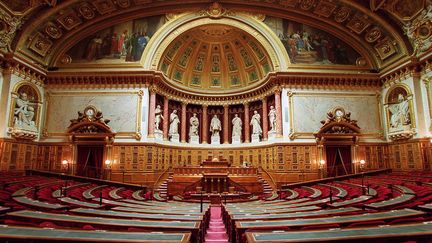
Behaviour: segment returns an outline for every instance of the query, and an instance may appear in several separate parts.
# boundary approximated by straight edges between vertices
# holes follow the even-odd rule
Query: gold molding
[[[314,139],[313,132],[298,132],[295,127],[294,120],[294,96],[301,97],[360,97],[376,97],[376,92],[375,94],[367,93],[357,94],[359,93],[351,93],[333,92],[319,93],[304,91],[288,91],[288,105],[290,116],[290,130],[288,135],[290,140],[294,140],[298,138],[307,138]],[[379,120],[377,125],[381,132],[373,133],[361,133],[357,136],[362,137],[371,137],[383,139],[383,134],[380,115],[378,114],[378,118]],[[377,106],[376,108],[378,113],[380,112],[379,102],[377,102]]]
[[[51,100],[51,97],[58,96],[65,96],[69,97],[82,96],[89,96],[93,95],[95,96],[99,95],[112,96],[132,96],[137,95],[137,107],[135,123],[135,131],[117,132],[116,134],[116,138],[123,137],[131,137],[137,140],[141,140],[141,132],[142,126],[141,128],[142,110],[142,101],[144,92],[143,90],[129,91],[115,91],[111,92],[107,91],[56,91],[51,90],[46,93],[47,104],[45,114],[47,114],[48,110],[48,104],[49,104],[48,100]],[[46,136],[45,138],[52,136],[66,136],[66,133],[59,133],[57,132],[51,133],[46,130],[47,127],[49,127],[49,120],[47,115],[45,115],[44,125],[44,129]]]

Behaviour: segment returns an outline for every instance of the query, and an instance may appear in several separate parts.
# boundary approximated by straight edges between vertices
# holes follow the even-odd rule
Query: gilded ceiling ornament
[[[128,0],[117,0],[117,3],[120,7],[125,8],[129,7],[130,5],[130,1]]]
[[[209,17],[214,18],[219,18],[223,16],[225,14],[226,10],[227,9],[222,8],[221,4],[214,2],[208,9],[206,12],[209,16]]]
[[[16,34],[16,32],[20,27],[23,23],[22,18],[17,17],[13,17],[6,12],[1,8],[0,9],[0,49],[7,51],[11,51],[11,49],[10,45],[14,38]]]
[[[303,0],[302,2],[301,0],[300,7],[300,8],[304,10],[308,10],[312,8],[315,2],[315,0]]]
[[[396,53],[396,50],[391,41],[391,40],[386,37],[387,38],[385,38],[373,47],[378,51],[379,57],[383,60],[387,58],[393,54]]]
[[[295,7],[298,2],[298,0],[280,0],[279,3],[281,5],[285,7]]]
[[[405,33],[408,37],[414,48],[414,54],[419,54],[423,53],[428,50],[429,50],[432,45],[432,5],[429,5],[427,9],[424,9],[418,17],[411,22],[405,25],[404,28]]]
[[[347,7],[343,6],[336,11],[334,18],[336,22],[341,23],[345,21],[349,16],[351,12],[351,9]]]
[[[354,31],[355,33],[360,34],[370,25],[370,21],[366,15],[357,14],[348,22],[347,27]]]
[[[79,25],[82,23],[81,19],[78,17],[76,12],[72,10],[69,10],[69,11],[65,13],[61,13],[61,14],[57,19],[57,20],[65,29],[70,30]]]
[[[335,4],[330,2],[320,1],[317,7],[315,8],[314,13],[321,16],[328,17],[331,15],[336,8],[338,6]]]
[[[57,39],[61,37],[62,36],[62,32],[60,28],[58,28],[55,24],[51,23],[48,23],[45,28],[45,33],[52,38]]]
[[[53,44],[53,42],[41,34],[41,33],[37,33],[31,40],[29,45],[29,49],[33,50],[33,51],[42,56],[46,56],[46,55]]]
[[[69,55],[65,54],[61,57],[60,62],[63,64],[68,64],[72,63],[72,59]]]
[[[95,16],[95,14],[91,6],[87,3],[82,3],[78,8],[78,10],[82,17],[88,20],[94,18]]]
[[[111,0],[93,0],[91,3],[95,6],[98,12],[103,15],[104,14],[110,13],[115,11],[116,10],[116,6],[114,4]]]
[[[378,40],[382,35],[382,34],[381,30],[377,27],[375,26],[367,32],[365,36],[365,40],[370,43],[372,43]]]

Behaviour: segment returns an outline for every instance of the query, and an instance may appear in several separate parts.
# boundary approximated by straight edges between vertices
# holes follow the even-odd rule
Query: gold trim
[[[366,93],[362,93],[360,94],[356,93],[350,94],[352,93],[331,92],[323,93],[317,93],[305,91],[295,91],[297,92],[288,91],[288,103],[290,114],[290,131],[289,136],[290,140],[294,140],[298,138],[307,138],[314,139],[313,132],[298,132],[295,130],[294,117],[294,96],[301,97],[342,97],[371,97],[376,96],[376,94]],[[382,125],[376,124],[381,131],[377,133],[361,133],[356,136],[360,137],[367,137],[382,138]],[[378,102],[377,108],[377,112],[380,113],[379,106]],[[378,119],[379,119],[378,123],[380,123],[381,119],[378,113]],[[342,107],[336,106],[333,110],[337,109]]]
[[[136,138],[134,139],[141,140],[137,138],[140,137],[141,131],[142,101],[144,92],[142,89],[137,91],[116,91],[112,92],[106,91],[87,91],[89,92],[81,91],[82,92],[76,91],[51,91],[47,92],[46,99],[50,101],[50,97],[59,96],[63,97],[65,96],[69,97],[80,96],[89,96],[93,95],[95,96],[99,95],[110,96],[132,96],[137,95],[137,108],[135,124],[135,131],[119,132],[116,133],[116,138],[123,137],[121,136]],[[66,133],[53,133],[46,131],[47,139],[51,136],[66,136]],[[47,115],[45,115],[45,119],[44,123],[47,125],[44,127],[44,131],[49,125],[49,120]],[[48,103],[46,109],[45,114],[47,114],[48,110]]]

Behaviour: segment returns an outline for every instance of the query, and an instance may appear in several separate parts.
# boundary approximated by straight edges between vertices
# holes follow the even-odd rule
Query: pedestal
[[[232,136],[232,144],[241,144],[242,143],[241,138],[241,137],[237,135],[238,136]]]
[[[218,135],[212,135],[211,138],[211,144],[214,144],[219,145],[220,143],[220,136]]]
[[[276,138],[276,131],[274,130],[270,130],[268,133],[268,141],[275,140]]]
[[[180,134],[172,134],[170,138],[170,141],[173,142],[179,143],[180,142],[179,135]]]
[[[191,136],[189,142],[191,144],[199,144],[199,136]]]
[[[251,139],[251,143],[256,143],[260,142],[260,138],[259,134],[252,134]]]
[[[158,130],[154,130],[154,135],[156,140],[163,140],[163,132],[161,130],[157,129]]]

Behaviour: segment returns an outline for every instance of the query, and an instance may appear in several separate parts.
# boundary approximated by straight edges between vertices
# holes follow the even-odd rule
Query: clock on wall
[[[96,112],[96,108],[92,106],[89,106],[84,109],[84,113],[87,117],[88,118],[93,118],[95,116]]]
[[[337,107],[336,109],[335,107],[333,114],[334,112],[335,117],[340,118],[345,116],[345,110],[343,108]]]

